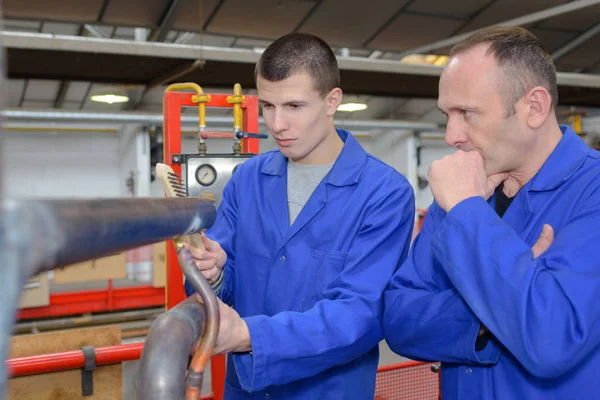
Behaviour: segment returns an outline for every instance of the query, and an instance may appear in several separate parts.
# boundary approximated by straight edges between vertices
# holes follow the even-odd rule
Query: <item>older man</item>
[[[600,153],[589,148],[570,128],[558,126],[555,110],[558,100],[555,67],[535,36],[521,28],[494,27],[481,30],[455,46],[440,79],[438,106],[448,117],[446,143],[457,148],[455,153],[431,164],[429,182],[435,199],[407,261],[394,276],[390,288],[385,292],[384,335],[393,350],[412,359],[442,361],[442,399],[581,399],[599,397],[600,387],[597,372],[600,367],[600,308],[597,303],[600,292],[600,258],[596,252],[600,237]]]

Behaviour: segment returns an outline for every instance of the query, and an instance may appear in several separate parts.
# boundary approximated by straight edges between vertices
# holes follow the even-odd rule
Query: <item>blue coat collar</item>
[[[591,150],[578,136],[571,128],[564,126],[560,126],[563,137],[541,168],[533,178],[530,185],[530,191],[544,191],[553,190],[559,187],[571,177],[580,167]]]
[[[356,184],[358,182],[366,161],[367,154],[358,141],[354,138],[350,132],[342,129],[335,129],[344,143],[342,150],[326,179],[326,183],[336,186],[344,186]],[[275,151],[271,159],[261,168],[261,173],[269,175],[281,176],[287,171],[287,158],[283,156],[280,151]]]

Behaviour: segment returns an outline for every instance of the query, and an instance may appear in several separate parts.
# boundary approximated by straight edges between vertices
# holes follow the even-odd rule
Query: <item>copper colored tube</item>
[[[190,252],[181,246],[178,251],[178,257],[180,266],[185,276],[200,296],[203,302],[206,314],[205,327],[202,338],[194,355],[191,361],[186,382],[186,400],[196,400],[200,399],[204,369],[210,357],[217,338],[219,327],[219,311],[217,299],[211,286],[206,280],[195,266]]]

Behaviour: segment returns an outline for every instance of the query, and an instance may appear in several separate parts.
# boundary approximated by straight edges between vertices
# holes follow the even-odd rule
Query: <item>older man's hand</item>
[[[508,173],[503,173],[487,176],[486,175],[482,156],[476,151],[466,152],[458,150],[453,154],[445,157],[432,163],[429,169],[428,178],[432,193],[438,205],[448,213],[455,205],[468,198],[476,196],[480,196],[487,200],[493,194],[495,189],[508,177]]]

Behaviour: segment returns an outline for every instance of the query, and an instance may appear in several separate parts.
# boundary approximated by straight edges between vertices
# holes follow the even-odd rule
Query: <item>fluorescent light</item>
[[[103,94],[105,95],[94,95],[90,98],[92,101],[108,103],[109,104],[117,103],[121,103],[129,101],[129,99],[127,96],[123,95],[107,94]]]
[[[339,111],[346,112],[352,112],[364,110],[368,108],[367,104],[361,103],[346,103],[340,105],[337,110]]]
[[[108,104],[119,103],[123,103],[129,101],[129,97],[116,87],[109,86],[101,89],[102,90],[94,91],[90,98],[90,100],[97,102],[108,103]]]

